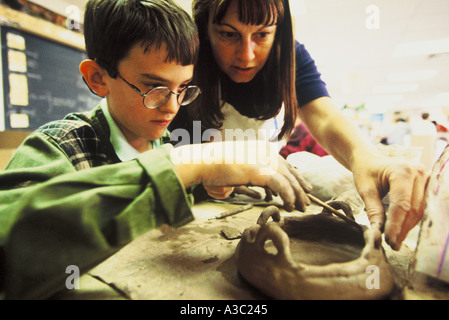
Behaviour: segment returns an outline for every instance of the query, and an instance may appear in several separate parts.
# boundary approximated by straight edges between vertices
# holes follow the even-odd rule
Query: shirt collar
[[[108,123],[110,130],[110,140],[113,147],[117,155],[122,162],[127,161],[135,159],[140,153],[136,149],[131,146],[111,115],[108,108],[106,99],[103,99],[100,104],[102,110]]]

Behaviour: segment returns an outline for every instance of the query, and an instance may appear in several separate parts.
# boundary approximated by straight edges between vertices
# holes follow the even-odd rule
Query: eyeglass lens
[[[156,88],[152,90],[145,96],[144,101],[145,106],[149,108],[156,108],[166,103],[170,97],[171,93],[170,88],[159,87],[161,88]],[[199,94],[201,90],[197,87],[193,86],[187,88],[180,93],[177,98],[178,103],[182,106],[184,106],[192,102]]]

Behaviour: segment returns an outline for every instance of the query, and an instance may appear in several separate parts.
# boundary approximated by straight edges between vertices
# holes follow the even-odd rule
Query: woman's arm
[[[419,222],[423,215],[424,207],[425,191],[428,179],[428,174],[422,165],[403,160],[386,157],[379,154],[374,146],[365,139],[358,127],[337,108],[327,96],[312,101],[300,108],[300,117],[318,143],[322,146],[344,166],[352,172],[357,189],[365,203],[367,213],[371,223],[385,226],[386,239],[393,248],[399,249],[408,232]],[[390,204],[388,216],[385,223],[384,209],[381,200],[388,192],[390,196]]]

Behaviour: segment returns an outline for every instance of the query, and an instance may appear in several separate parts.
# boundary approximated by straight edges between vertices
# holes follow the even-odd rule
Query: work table
[[[154,300],[260,300],[269,298],[246,282],[239,274],[234,259],[234,254],[239,238],[233,239],[234,235],[242,233],[246,228],[255,224],[264,206],[255,206],[251,209],[222,219],[216,219],[221,213],[241,207],[241,204],[219,203],[206,201],[195,205],[192,209],[196,220],[176,230],[166,225],[151,231],[136,239],[113,256],[80,278],[80,288],[55,295],[54,299],[121,299]],[[414,247],[418,230],[413,229],[408,239],[398,252],[391,250],[388,245],[384,244],[385,253],[394,270],[396,281],[401,289],[393,295],[391,299],[449,299],[447,287],[430,286],[426,279],[418,279],[411,284],[409,266],[413,259]],[[321,212],[321,207],[311,204],[305,214],[297,211],[290,213],[282,212],[283,215],[291,215],[312,214]],[[355,216],[358,223],[367,224],[367,218],[362,213]]]

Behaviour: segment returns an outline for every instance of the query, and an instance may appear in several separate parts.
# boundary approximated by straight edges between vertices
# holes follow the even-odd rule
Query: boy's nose
[[[179,97],[174,94],[170,94],[170,96],[166,103],[165,103],[158,108],[161,112],[174,114],[177,113],[180,107],[180,106],[177,100],[178,98]]]

